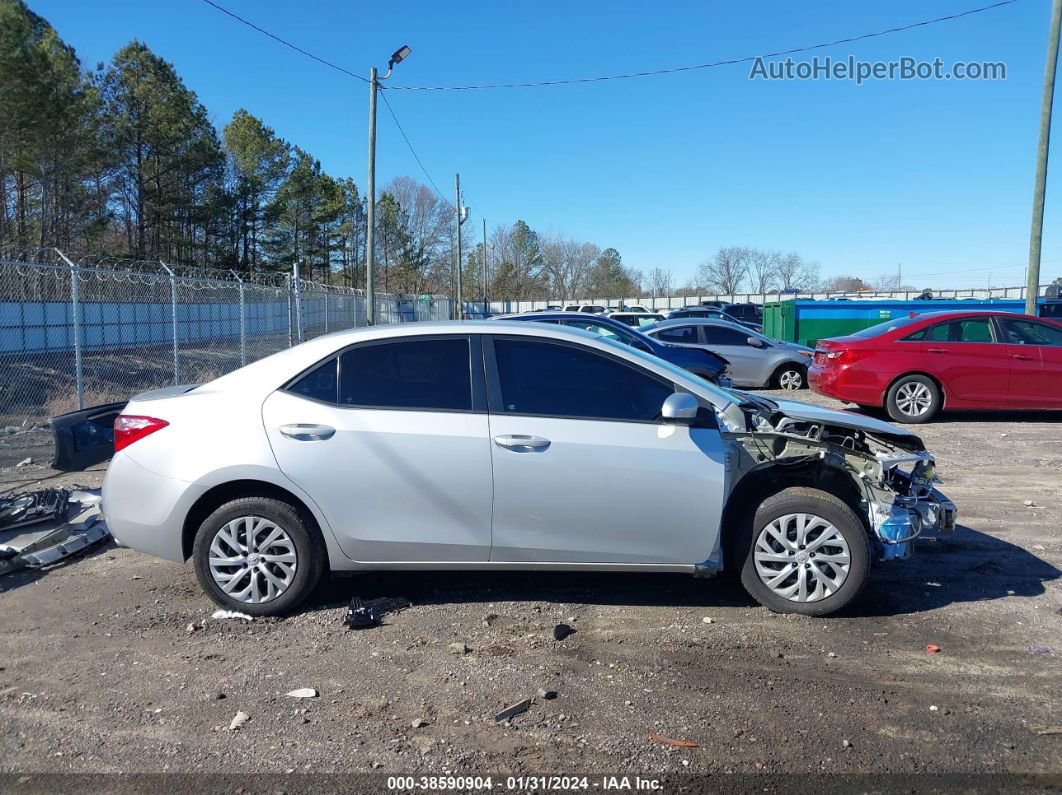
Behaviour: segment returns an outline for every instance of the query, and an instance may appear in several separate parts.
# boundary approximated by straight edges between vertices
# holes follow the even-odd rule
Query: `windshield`
[[[853,333],[847,336],[860,339],[868,339],[906,326],[925,318],[922,316],[916,315],[890,319]]]
[[[704,390],[718,399],[739,403],[746,402],[747,397],[736,392],[716,385],[695,374],[650,353],[618,342],[614,339],[603,336],[599,339],[608,344],[613,345],[644,360],[667,370],[674,375],[693,380]]]

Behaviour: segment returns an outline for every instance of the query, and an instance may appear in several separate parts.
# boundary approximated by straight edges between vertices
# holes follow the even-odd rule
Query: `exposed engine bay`
[[[845,484],[853,507],[864,518],[883,560],[902,559],[912,554],[914,539],[924,535],[954,532],[957,507],[935,487],[934,459],[917,436],[906,432],[889,432],[891,426],[869,419],[864,424],[858,414],[837,422],[791,416],[771,400],[741,392],[743,401],[719,413],[723,435],[731,444],[728,462],[729,487],[731,492],[748,474],[770,470],[780,478],[799,468],[803,476]]]

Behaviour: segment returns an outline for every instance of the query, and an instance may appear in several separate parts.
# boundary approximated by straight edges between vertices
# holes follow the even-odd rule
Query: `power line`
[[[437,193],[442,199],[447,200],[434,181],[416,152],[400,123],[387,98],[386,92],[381,90],[379,95],[384,101],[385,105],[408,148],[421,169],[424,175]]]
[[[1021,267],[1027,267],[1027,263],[1013,263],[1015,264],[990,266],[977,268],[967,268],[938,272],[922,273],[904,274],[910,278],[921,278],[929,276],[951,275],[958,273],[980,272],[991,271],[999,271]],[[1062,257],[1053,259],[1043,260],[1044,263],[1049,263],[1062,261]]]
[[[344,68],[328,61],[285,40],[226,9],[211,0],[203,0],[203,2],[243,24],[288,47],[318,62],[335,70],[364,82],[369,82],[367,79]]]
[[[461,91],[556,86],[619,80],[672,74],[751,62],[759,59],[773,58],[812,51],[860,41],[954,20],[1016,3],[1019,0],[1001,0],[992,4],[953,14],[878,31],[817,44],[775,52],[716,61],[702,64],[603,76],[530,82],[472,85],[426,86],[390,86],[388,90],[425,91]]]

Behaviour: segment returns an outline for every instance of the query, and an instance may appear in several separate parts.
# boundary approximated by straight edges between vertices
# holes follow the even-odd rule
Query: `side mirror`
[[[749,336],[747,339],[747,345],[757,348],[764,348],[764,341],[757,337]]]
[[[662,407],[662,418],[665,423],[681,425],[690,425],[698,414],[699,404],[696,398],[688,393],[673,393],[666,398]]]

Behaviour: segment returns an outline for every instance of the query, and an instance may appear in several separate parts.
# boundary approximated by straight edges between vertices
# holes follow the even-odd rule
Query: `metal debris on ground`
[[[508,720],[528,710],[531,705],[531,699],[524,699],[504,709],[495,715],[495,721],[499,722]]]
[[[411,602],[405,598],[397,597],[382,597],[363,601],[360,597],[353,597],[343,622],[350,629],[361,629],[374,627],[380,625],[382,617],[387,613],[400,611],[411,606]]]
[[[37,568],[55,563],[107,538],[110,534],[100,510],[100,491],[96,489],[76,489],[72,490],[49,488],[0,498],[0,575],[26,567]]]

